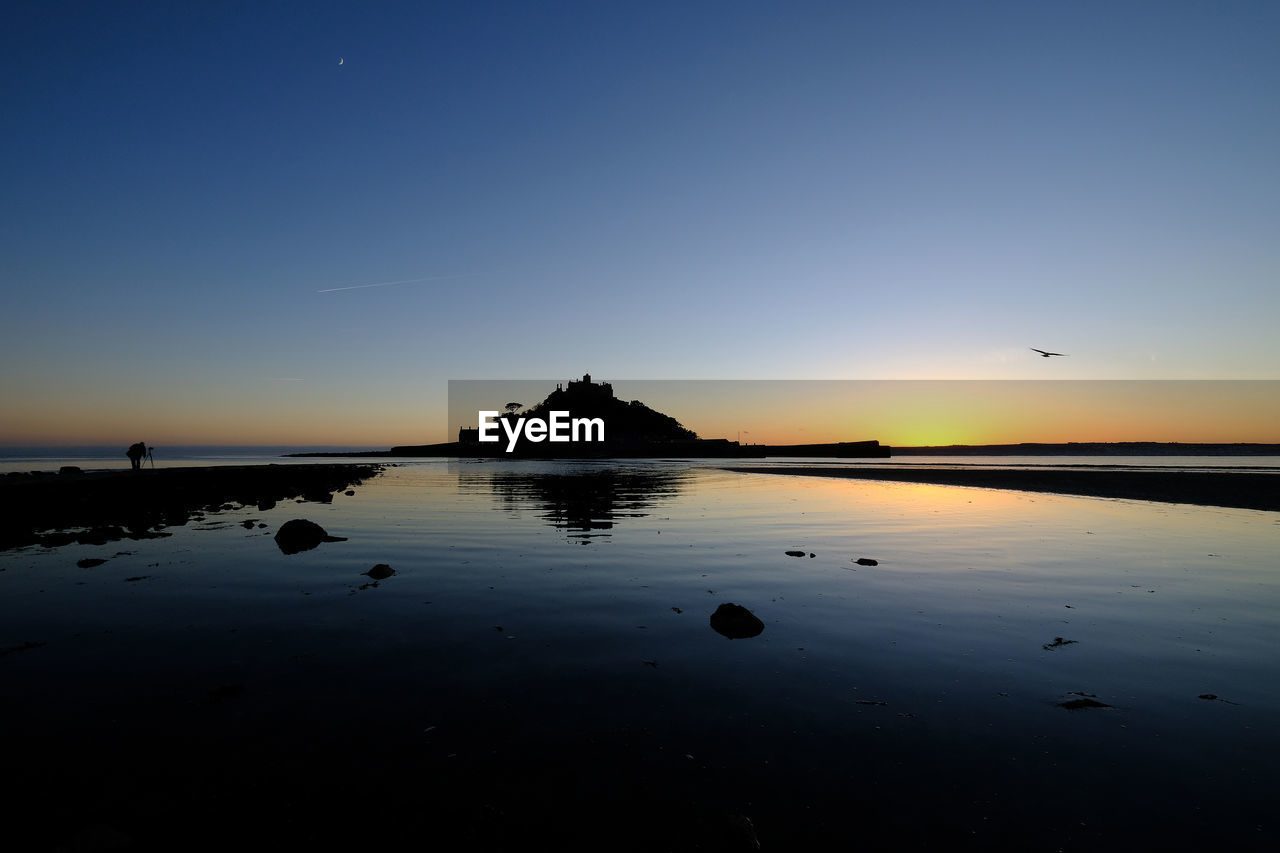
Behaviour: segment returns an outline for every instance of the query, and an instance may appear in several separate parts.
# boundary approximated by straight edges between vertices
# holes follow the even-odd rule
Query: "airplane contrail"
[[[414,283],[473,277],[480,274],[472,273],[418,278],[340,287],[316,290],[317,293],[323,293],[382,287],[410,283]]]

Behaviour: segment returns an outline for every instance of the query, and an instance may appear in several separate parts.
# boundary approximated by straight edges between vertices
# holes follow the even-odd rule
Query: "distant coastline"
[[[1087,442],[1043,443],[1025,442],[1014,444],[959,445],[931,446],[893,446],[893,455],[901,456],[1105,456],[1280,456],[1280,444],[1250,443],[1122,442]]]
[[[374,458],[452,457],[476,458],[653,458],[700,458],[755,459],[771,457],[889,458],[892,449],[874,440],[802,445],[745,445],[725,439],[688,439],[671,441],[625,441],[594,444],[572,443],[561,445],[536,444],[520,447],[513,453],[505,452],[500,444],[483,445],[472,442],[451,442],[427,445],[396,446],[386,451],[371,451],[356,453],[295,453],[287,456],[303,458],[337,458],[341,457]]]
[[[691,442],[625,450],[615,447],[602,447],[599,456],[636,457],[664,458],[674,457],[753,458],[812,456],[874,458],[920,456],[1280,456],[1280,444],[1248,443],[1130,442],[1088,442],[923,446],[886,446],[874,441],[799,445],[741,445],[723,440],[696,440]],[[284,456],[300,458],[364,458],[505,456],[501,453],[480,453],[476,445],[456,442],[399,446],[384,451],[291,453]]]

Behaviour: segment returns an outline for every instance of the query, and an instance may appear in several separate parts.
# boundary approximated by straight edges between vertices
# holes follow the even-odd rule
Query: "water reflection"
[[[459,489],[465,492],[491,491],[500,510],[508,512],[532,509],[553,528],[567,531],[568,538],[586,544],[596,537],[608,537],[617,520],[649,516],[651,509],[674,498],[682,489],[689,475],[688,469],[663,469],[632,467],[587,467],[567,470],[560,466],[553,468],[525,470],[458,469]]]

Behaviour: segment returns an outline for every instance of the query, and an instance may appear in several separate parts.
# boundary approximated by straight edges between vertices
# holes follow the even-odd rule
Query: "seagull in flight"
[[[1047,358],[1051,356],[1061,356],[1066,357],[1067,354],[1058,353],[1054,352],[1049,352],[1041,350],[1034,348],[1029,348],[1033,351],[1040,353],[1041,356]]]

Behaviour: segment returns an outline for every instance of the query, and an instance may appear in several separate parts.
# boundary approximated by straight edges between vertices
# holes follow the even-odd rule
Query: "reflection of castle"
[[[458,469],[459,485],[464,491],[491,492],[498,502],[495,508],[504,512],[533,510],[550,526],[566,532],[568,538],[586,545],[594,538],[610,536],[614,525],[622,520],[643,518],[649,515],[654,507],[663,505],[679,493],[689,475],[686,470],[666,469],[632,469],[622,467],[573,471],[568,473],[503,471]]]

